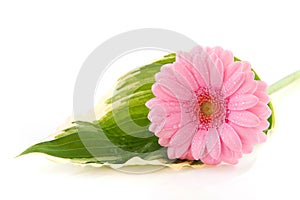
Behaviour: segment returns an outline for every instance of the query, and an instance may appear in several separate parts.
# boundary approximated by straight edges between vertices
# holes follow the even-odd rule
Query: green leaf
[[[161,159],[162,162],[166,162],[166,150],[162,148],[155,152],[155,151],[147,154],[142,152],[126,151],[110,142],[101,129],[97,121],[93,123],[88,122],[84,122],[78,121],[79,122],[74,122],[74,126],[66,131],[72,131],[72,134],[67,135],[57,139],[50,141],[43,142],[32,146],[26,150],[22,153],[20,155],[36,152],[44,153],[53,156],[62,158],[73,159],[86,159],[85,161],[96,163],[103,163],[107,162],[113,164],[118,164],[123,163],[133,157],[138,156],[146,160]],[[133,146],[137,148],[142,148],[138,145],[142,145],[146,142],[140,140],[135,142]],[[132,146],[129,138],[128,146]]]
[[[154,74],[160,71],[161,66],[167,63],[171,63],[175,61],[175,54],[170,54],[158,61],[130,72],[120,78],[114,92],[113,97],[105,102],[112,107],[102,118],[94,122],[74,122],[73,126],[65,130],[53,140],[39,143],[30,147],[21,154],[22,155],[34,152],[38,152],[61,158],[78,159],[94,163],[103,163],[107,162],[113,164],[121,164],[133,157],[137,156],[146,160],[151,160],[158,159],[165,163],[170,162],[167,158],[166,149],[158,144],[158,138],[151,132],[148,129],[150,122],[147,117],[149,110],[145,105],[148,100],[154,97],[151,90],[152,85],[154,82]]]

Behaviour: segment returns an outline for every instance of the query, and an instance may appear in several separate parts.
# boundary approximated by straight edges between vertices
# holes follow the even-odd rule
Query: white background
[[[72,114],[73,92],[76,77],[84,60],[97,46],[114,35],[137,28],[163,28],[180,32],[204,46],[219,45],[234,52],[234,54],[244,60],[248,60],[265,81],[270,84],[284,76],[300,68],[300,32],[299,25],[300,13],[297,1],[187,1],[129,1],[94,1],[50,1],[46,4],[39,1],[0,1],[0,90],[1,94],[0,115],[1,119],[0,144],[1,163],[0,168],[0,199],[107,199],[244,199],[300,199],[299,184],[300,177],[299,166],[300,141],[299,120],[300,81],[272,96],[277,122],[275,130],[266,143],[256,148],[255,153],[243,157],[238,165],[209,167],[198,170],[188,168],[178,172],[167,168],[151,174],[138,175],[126,174],[106,168],[79,167],[68,164],[59,164],[51,162],[40,155],[31,155],[15,158],[24,149],[49,135]]]

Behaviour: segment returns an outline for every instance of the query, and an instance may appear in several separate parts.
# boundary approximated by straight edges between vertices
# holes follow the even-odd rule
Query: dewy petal
[[[268,93],[257,91],[253,94],[256,95],[259,99],[259,100],[265,103],[268,103],[270,100],[269,96],[266,94]]]
[[[229,124],[225,123],[221,126],[219,133],[222,140],[225,145],[233,151],[237,152],[241,152],[242,148],[242,144],[240,139],[239,137],[235,131]]]
[[[245,127],[255,127],[259,125],[260,121],[260,119],[254,114],[248,111],[232,111],[229,113],[228,120],[238,125]]]
[[[206,64],[204,59],[201,54],[196,54],[193,58],[193,65],[194,67],[201,76],[204,81],[206,85],[210,85],[209,74],[209,70]]]
[[[157,82],[158,81],[159,83],[159,79],[170,79],[178,83],[185,88],[190,91],[192,91],[193,90],[190,83],[187,81],[190,79],[185,79],[182,73],[178,73],[175,69],[176,66],[180,65],[181,68],[181,64],[175,63],[172,64],[164,65],[161,69],[161,73],[158,73],[156,77],[155,77]]]
[[[201,158],[201,161],[206,164],[211,165],[216,165],[221,163],[221,157],[220,155],[218,159],[214,159],[210,154],[205,155],[207,156]]]
[[[176,99],[181,100],[190,100],[194,98],[196,96],[192,92],[188,90],[177,82],[166,78],[167,79],[162,79],[158,80],[158,83],[163,87],[168,90],[172,92]]]
[[[258,142],[258,137],[257,133],[259,132],[259,129],[255,127],[255,128],[244,127],[237,125],[233,123],[229,123],[229,124],[235,131],[239,136],[242,142],[243,143],[252,144],[250,145],[257,144]]]
[[[164,125],[163,129],[167,130],[180,128],[179,127],[180,122],[181,124],[181,113],[174,113],[166,117],[165,122],[166,120],[165,127]]]
[[[220,140],[219,135],[216,129],[217,128],[209,128],[205,138],[206,151],[201,151],[200,154],[200,158],[202,158],[206,156],[206,154],[211,154],[211,155],[213,158],[217,158],[219,156],[220,146]]]
[[[232,63],[228,66],[224,72],[224,81],[222,82],[227,82],[230,78],[231,77],[236,73],[242,72],[241,71],[242,67],[242,63],[240,62],[234,62]]]
[[[249,94],[245,94],[243,95],[235,95],[230,97],[229,100],[228,105],[228,109],[233,110],[245,110],[254,107],[258,102],[258,98],[256,96]]]
[[[242,156],[241,152],[237,152],[233,151],[224,144],[222,144],[222,154],[221,156],[223,161],[224,161],[230,164],[236,164],[238,163],[238,159]]]
[[[256,91],[257,85],[257,81],[254,80],[254,76],[253,72],[247,72],[249,73],[245,73],[245,80],[244,82],[240,87],[235,93],[236,94],[246,94],[244,93],[252,94]]]
[[[184,65],[180,64],[178,64],[174,63],[174,72],[176,77],[181,83],[185,85],[186,88],[188,88],[193,91],[197,91],[198,87],[199,88],[198,84],[190,70],[187,69]]]
[[[268,107],[266,103],[260,102],[258,102],[255,106],[247,110],[253,113],[259,117],[261,119],[266,119],[271,115],[271,111],[269,107]]]
[[[195,160],[199,160],[200,158],[200,152],[204,152],[205,146],[205,137],[207,133],[207,131],[203,130],[198,130],[194,137],[192,141],[191,150],[193,156]]]
[[[228,97],[232,95],[241,85],[244,81],[244,74],[242,73],[237,73],[233,74],[225,83],[224,86],[225,97]]]
[[[156,83],[152,85],[152,91],[154,95],[162,100],[169,102],[177,101],[177,100],[173,94],[169,91],[158,84]]]
[[[164,111],[164,108],[158,104],[159,105],[155,105],[148,114],[148,119],[153,122],[159,122],[165,119],[166,117],[166,115]]]
[[[186,125],[178,130],[171,139],[169,144],[169,148],[172,147],[173,147],[175,148],[174,153],[172,150],[173,156],[174,154],[176,158],[178,158],[184,154],[189,147],[190,145],[197,128],[194,123],[190,123]]]
[[[218,70],[220,77],[220,81],[223,82],[224,72],[224,68],[223,63],[220,58],[219,58],[215,52],[212,52],[210,55],[210,57],[213,63],[214,63]]]
[[[172,137],[170,142],[170,146],[179,146],[188,141],[193,137],[195,133],[197,128],[194,123],[191,122],[180,128],[174,136],[175,137]]]
[[[169,138],[159,138],[158,143],[162,146],[167,146],[170,140]]]
[[[198,48],[198,50],[197,54],[194,55],[193,60],[193,64],[198,71],[199,73],[202,77],[206,84],[207,85],[215,87],[220,88],[222,84],[221,77],[219,71],[216,66],[212,61],[209,56],[202,48]]]
[[[263,132],[259,132],[258,135],[258,141],[259,139],[258,144],[265,142],[267,139],[267,137],[265,133]]]

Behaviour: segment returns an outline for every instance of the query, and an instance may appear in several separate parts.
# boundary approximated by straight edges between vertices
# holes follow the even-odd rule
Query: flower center
[[[203,114],[207,116],[211,115],[213,112],[213,104],[211,102],[205,101],[200,105],[200,109]]]
[[[207,88],[202,88],[198,91],[197,96],[197,102],[195,108],[195,113],[200,123],[199,124],[199,129],[206,130],[209,128],[218,127],[225,122],[226,118],[226,102],[221,91],[215,90],[214,90],[210,93]]]

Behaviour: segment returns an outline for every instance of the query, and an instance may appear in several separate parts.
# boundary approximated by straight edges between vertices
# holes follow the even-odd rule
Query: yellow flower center
[[[203,114],[207,116],[211,115],[212,114],[214,110],[213,109],[213,104],[211,102],[205,101],[200,105],[200,109]]]

